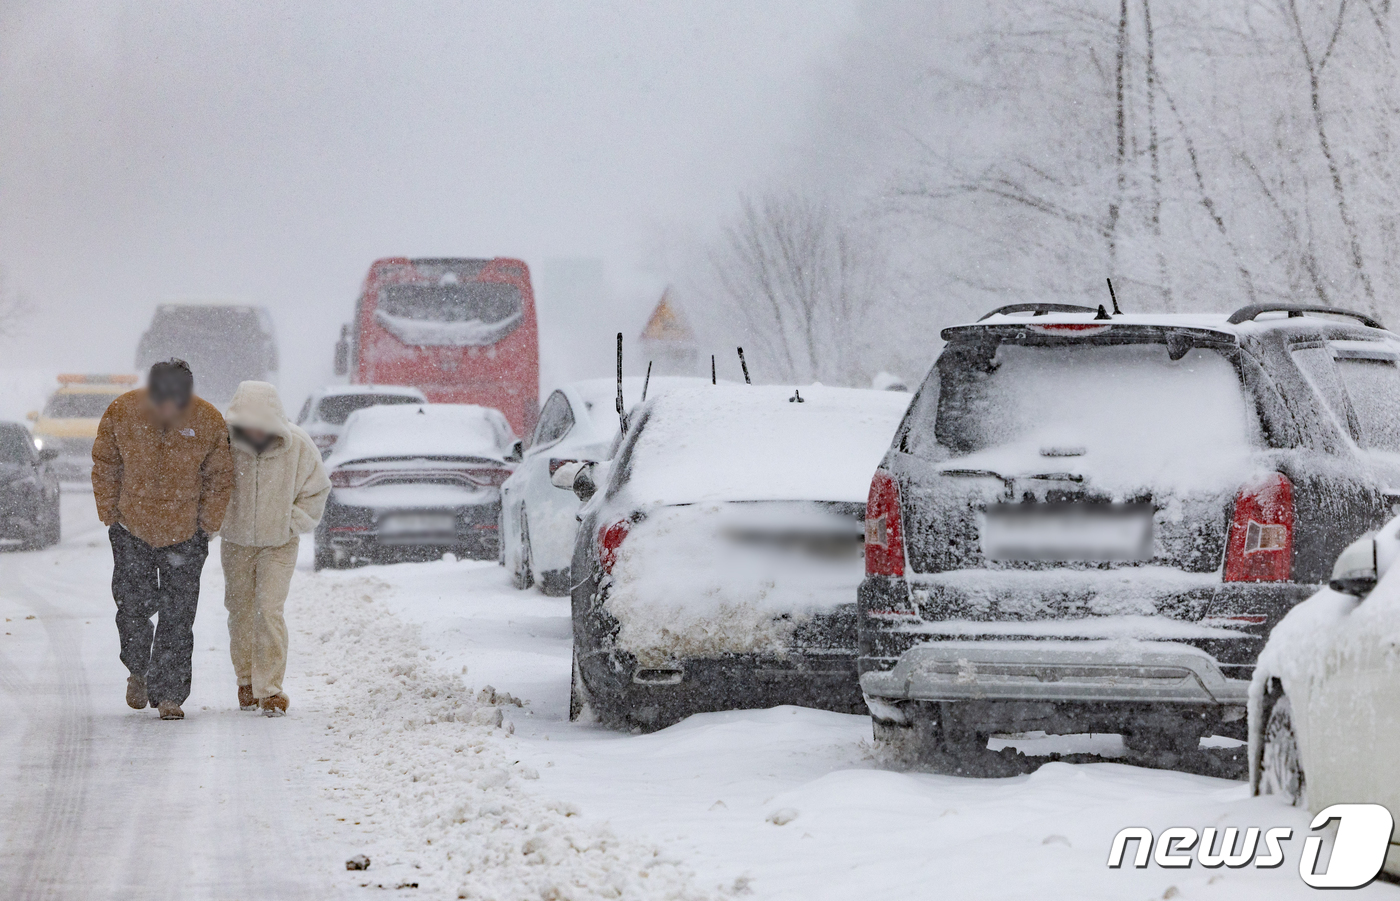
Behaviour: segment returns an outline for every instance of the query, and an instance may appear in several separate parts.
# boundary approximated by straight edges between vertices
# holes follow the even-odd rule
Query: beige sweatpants
[[[226,540],[222,541],[221,559],[226,581],[225,603],[229,616],[230,654],[239,686],[251,686],[255,697],[261,699],[281,694],[288,652],[288,634],[284,616],[284,608],[296,562],[299,539],[294,537],[289,543],[274,547],[258,547],[238,545]]]

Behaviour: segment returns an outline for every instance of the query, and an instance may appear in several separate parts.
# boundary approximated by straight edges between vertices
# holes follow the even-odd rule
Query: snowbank
[[[365,885],[394,889],[417,884],[419,898],[520,899],[696,899],[708,896],[692,887],[690,870],[649,846],[618,838],[605,826],[582,822],[576,805],[540,796],[529,787],[539,774],[522,760],[503,709],[516,710],[516,700],[487,689],[474,693],[459,675],[442,671],[422,644],[418,630],[394,618],[375,599],[391,587],[374,576],[326,573],[296,580],[288,617],[317,637],[296,649],[308,671],[321,673],[327,686],[316,695],[330,718],[320,755],[333,782],[328,799],[355,820],[376,826]]]

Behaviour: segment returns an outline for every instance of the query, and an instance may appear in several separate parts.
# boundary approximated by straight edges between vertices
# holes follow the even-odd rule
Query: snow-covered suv
[[[861,682],[879,739],[894,742],[956,772],[991,771],[986,744],[992,733],[1121,733],[1128,748],[1169,765],[1211,733],[1244,738],[1245,709],[1254,661],[1274,624],[1328,579],[1334,558],[1351,540],[1386,521],[1400,497],[1400,340],[1364,314],[1292,305],[1253,305],[1229,315],[1120,315],[1054,303],[999,308],[975,323],[944,329],[946,346],[923,384],[872,483],[866,518],[866,577],[859,591]]]

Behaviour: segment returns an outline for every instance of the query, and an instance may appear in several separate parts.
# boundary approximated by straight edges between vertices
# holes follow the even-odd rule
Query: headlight
[[[36,450],[42,450],[45,446],[45,440],[41,437],[33,437],[33,442]]]

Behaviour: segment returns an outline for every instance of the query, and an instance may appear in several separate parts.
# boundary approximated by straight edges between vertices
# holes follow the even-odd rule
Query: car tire
[[[1264,730],[1260,782],[1261,793],[1281,795],[1293,806],[1304,806],[1306,802],[1306,781],[1298,750],[1297,737],[1292,720],[1291,701],[1286,694],[1277,700],[1270,713]]]
[[[570,690],[569,721],[574,722],[595,722],[597,718],[593,713],[592,700],[582,676],[577,657],[577,651],[571,653],[572,665]]]
[[[511,575],[512,586],[518,590],[524,590],[529,588],[534,584],[529,539],[528,526],[523,506],[520,511],[519,520],[520,524],[519,545]]]
[[[33,551],[45,549],[56,545],[61,537],[61,531],[59,505],[56,500],[51,509],[38,514],[35,533],[20,545],[20,549],[26,551]]]
[[[330,548],[319,543],[316,543],[313,561],[313,567],[314,571],[320,571],[324,569],[331,569],[338,568],[336,564],[336,557],[334,551]]]
[[[61,520],[61,504],[56,496],[43,535],[41,546],[46,548],[55,546],[60,543],[62,535]]]

